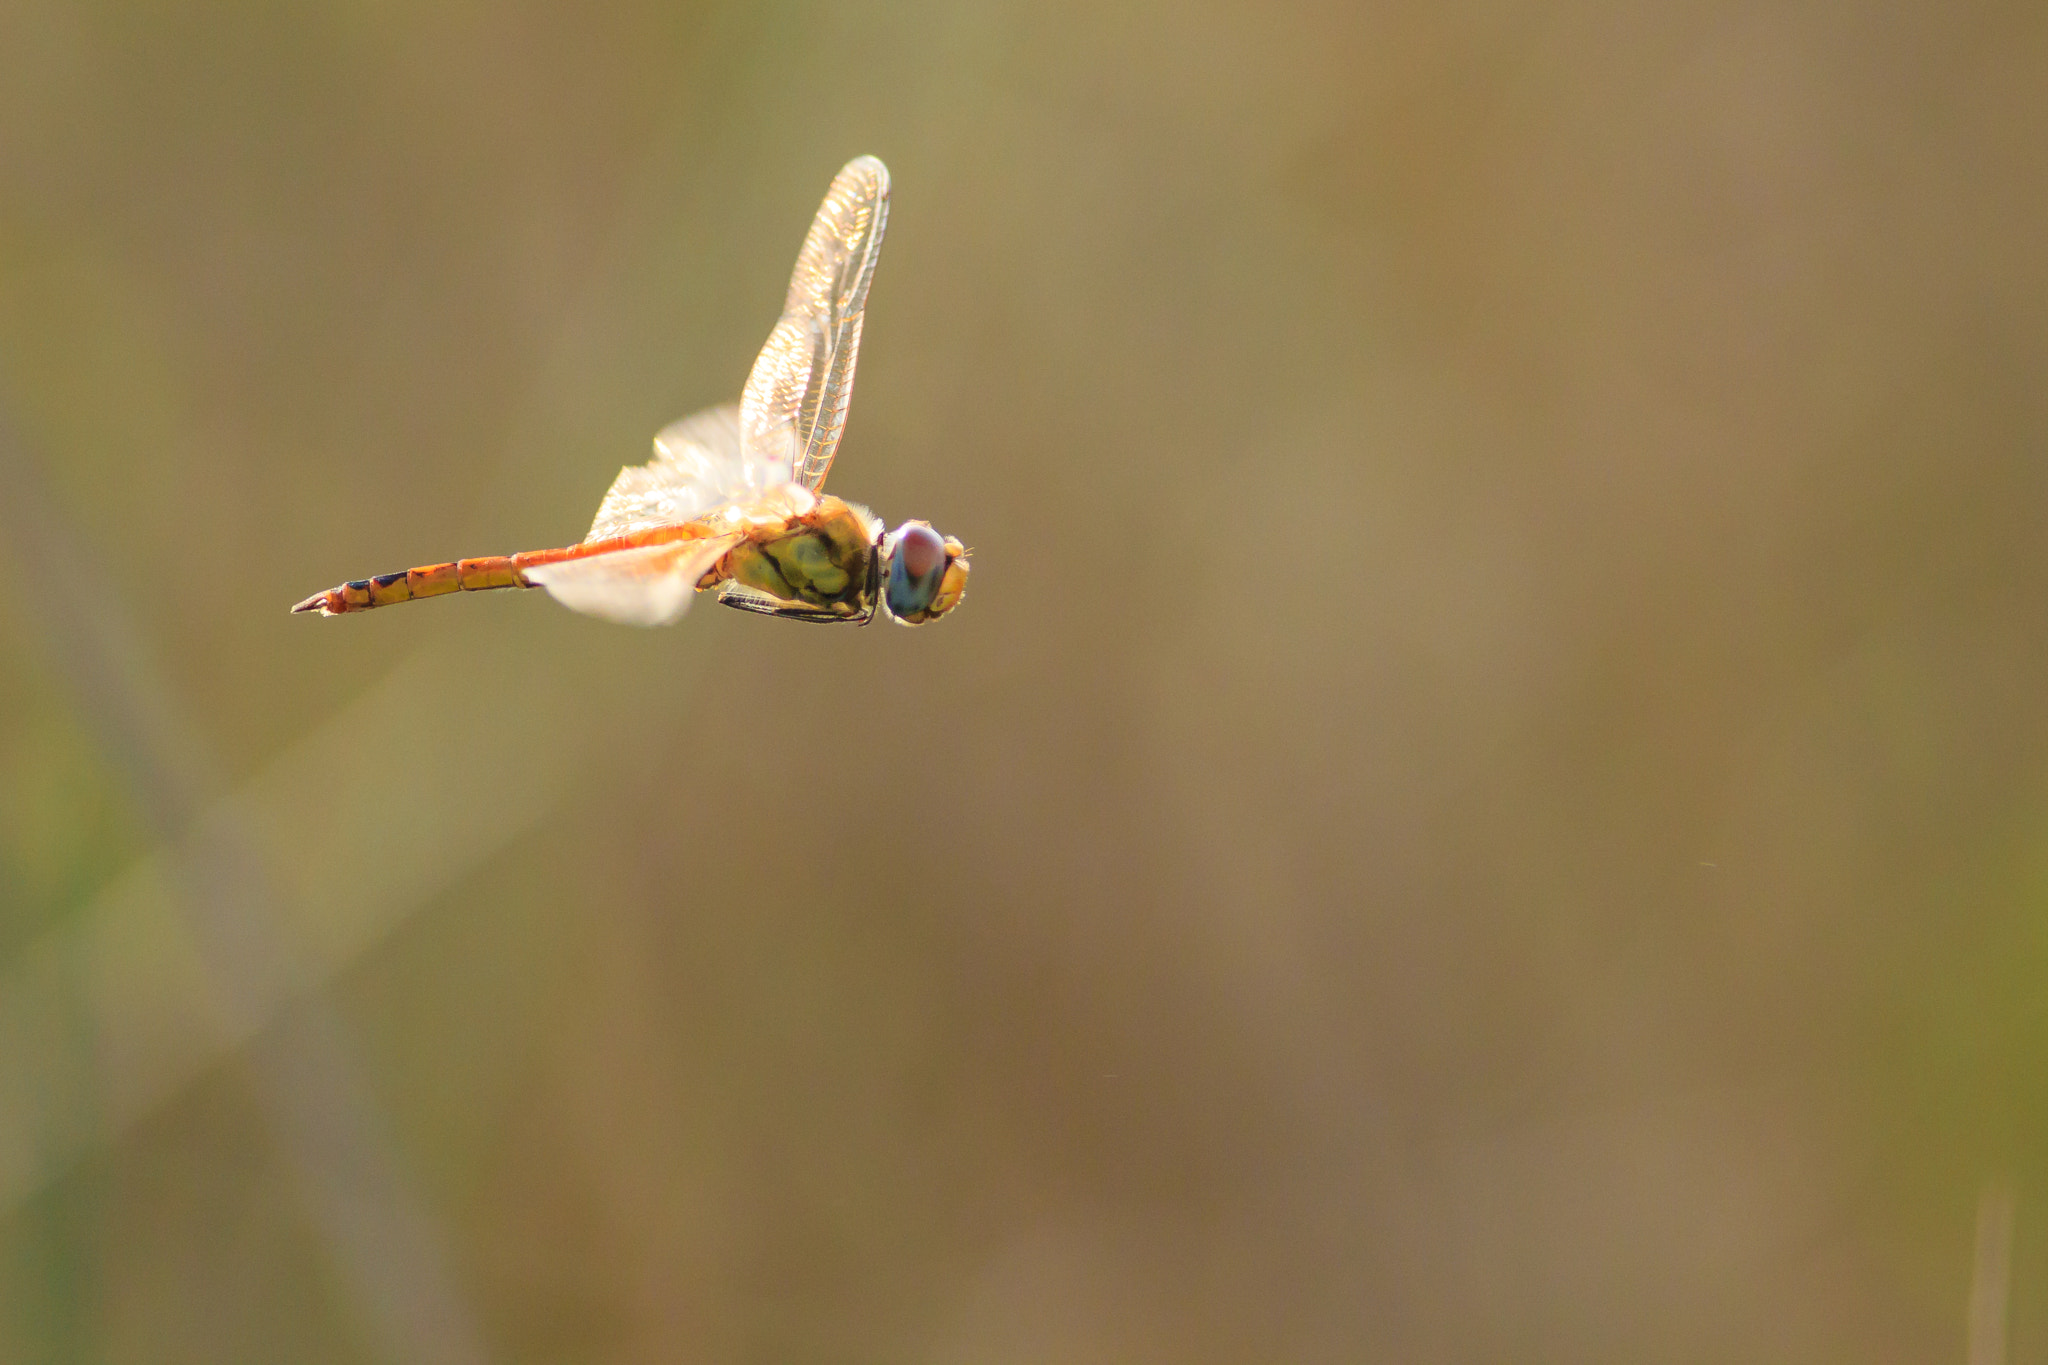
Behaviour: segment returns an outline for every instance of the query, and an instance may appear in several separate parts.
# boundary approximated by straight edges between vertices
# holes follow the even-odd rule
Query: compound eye
[[[949,558],[943,539],[929,527],[920,523],[906,523],[895,535],[886,591],[889,610],[900,618],[918,618],[929,609],[938,592]]]
[[[920,580],[943,568],[946,551],[942,538],[931,528],[913,523],[905,526],[900,533],[897,545],[898,560],[910,578]]]

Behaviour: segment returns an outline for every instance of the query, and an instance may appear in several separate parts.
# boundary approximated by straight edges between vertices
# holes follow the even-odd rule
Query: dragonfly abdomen
[[[319,611],[323,616],[355,612],[460,591],[477,591],[510,587],[531,587],[516,563],[518,556],[492,556],[431,565],[346,583],[312,596],[291,608],[296,613]]]
[[[303,600],[291,609],[295,613],[318,612],[326,616],[349,613],[457,592],[540,586],[528,580],[524,568],[594,557],[616,551],[703,537],[713,532],[701,522],[659,527],[562,548],[476,558],[421,567],[346,583]]]

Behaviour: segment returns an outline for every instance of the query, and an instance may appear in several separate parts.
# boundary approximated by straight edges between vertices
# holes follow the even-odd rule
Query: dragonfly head
[[[882,604],[887,615],[904,625],[919,625],[940,617],[957,605],[964,595],[969,569],[968,552],[958,539],[940,536],[927,522],[910,520],[882,539],[883,577]]]

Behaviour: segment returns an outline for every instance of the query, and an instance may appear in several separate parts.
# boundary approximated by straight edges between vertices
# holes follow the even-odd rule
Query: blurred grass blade
[[[368,793],[362,734],[388,734],[358,707],[241,792],[220,800],[217,767],[159,675],[112,587],[66,534],[58,509],[0,416],[0,531],[16,552],[15,588],[30,606],[84,716],[154,824],[164,846],[73,920],[33,943],[0,982],[0,1208],[18,1205],[88,1150],[105,1144],[177,1086],[246,1041],[262,1102],[322,1235],[386,1351],[397,1359],[464,1365],[485,1360],[480,1334],[449,1273],[439,1231],[407,1190],[394,1148],[337,1020],[317,1000],[305,999],[284,1027],[265,1028],[422,894],[421,871],[464,866],[463,828],[431,861],[398,846],[381,850],[367,877],[323,881],[333,867],[315,855],[295,859],[296,876],[280,881],[278,851],[314,853],[341,843],[330,831],[389,827],[357,806]],[[460,826],[469,807],[453,801],[437,809]],[[60,1047],[77,1033],[81,994],[86,1048]],[[316,893],[329,885],[349,888],[349,905]]]
[[[2007,1327],[2015,1198],[2009,1182],[1993,1181],[1982,1190],[1977,1210],[1975,1257],[1969,1303],[1967,1365],[2005,1365],[2007,1358]]]
[[[284,1008],[314,991],[454,878],[474,867],[540,817],[541,798],[514,812],[475,799],[477,791],[544,791],[556,766],[554,749],[502,743],[502,724],[494,714],[407,717],[407,698],[448,694],[474,665],[473,655],[450,643],[424,650],[242,787],[205,811],[187,834],[118,878],[76,919],[34,942],[0,979],[0,1094],[51,1094],[59,1082],[41,1074],[35,1040],[65,1006],[60,996],[72,974],[85,992],[95,1051],[89,1093],[38,1105],[0,1104],[0,1205],[16,1204],[75,1156],[82,1143],[109,1139],[270,1024]],[[100,1134],[37,1139],[37,1109],[50,1116],[77,1111],[97,1114]],[[506,679],[501,698],[508,707],[541,705],[546,684]],[[264,897],[260,924],[224,925],[222,907]]]

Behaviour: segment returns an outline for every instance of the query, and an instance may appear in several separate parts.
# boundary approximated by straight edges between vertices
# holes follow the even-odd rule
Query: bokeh
[[[0,1361],[725,1362],[1996,1361],[2048,1358],[2048,12],[2037,5],[1338,3],[144,4],[0,0],[0,1160]],[[345,577],[577,540],[610,479],[668,419],[737,394],[831,174],[861,152],[887,160],[896,192],[834,491],[962,537],[976,554],[968,602],[934,628],[811,629],[702,606],[672,631],[607,627],[526,592],[464,597],[329,622],[285,609]]]

